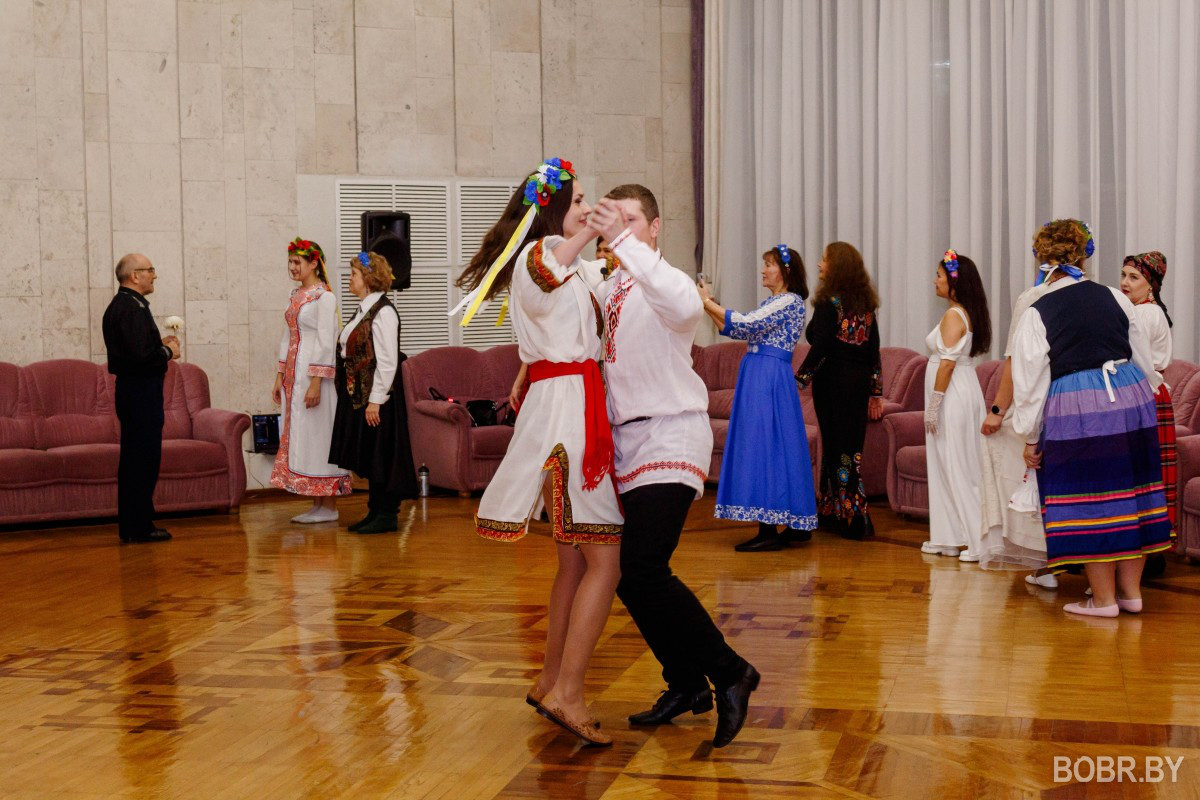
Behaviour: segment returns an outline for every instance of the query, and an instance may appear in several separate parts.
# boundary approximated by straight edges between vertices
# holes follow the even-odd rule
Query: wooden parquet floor
[[[240,516],[203,516],[166,521],[177,538],[169,544],[118,546],[113,525],[0,532],[4,621],[0,629],[0,798],[532,798],[628,800],[684,798],[1123,798],[1200,796],[1200,569],[1177,561],[1145,591],[1147,613],[1108,621],[1070,618],[1059,607],[1082,593],[1082,578],[1067,577],[1058,593],[1028,587],[1020,573],[995,573],[918,552],[925,526],[876,509],[877,539],[861,544],[818,533],[812,543],[775,554],[735,554],[730,546],[750,534],[749,526],[713,521],[711,495],[694,506],[675,564],[736,646],[764,674],[746,728],[732,747],[710,750],[715,711],[654,729],[631,729],[623,718],[651,703],[661,687],[656,664],[618,601],[596,653],[588,687],[594,711],[618,742],[609,750],[583,750],[521,702],[540,658],[554,554],[544,531],[513,545],[483,541],[471,533],[472,501],[449,496],[403,506],[401,534],[359,537],[332,526],[288,524],[306,501],[268,495],[246,503]],[[1055,758],[1132,758],[1137,766],[1119,782],[1085,781],[1087,768],[1056,782]],[[1175,782],[1146,783],[1148,757],[1181,759]],[[364,498],[355,495],[341,506],[343,522],[361,517]]]

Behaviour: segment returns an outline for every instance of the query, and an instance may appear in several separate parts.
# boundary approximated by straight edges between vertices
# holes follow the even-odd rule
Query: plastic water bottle
[[[418,490],[420,497],[428,497],[430,488],[429,479],[429,471],[426,465],[422,464],[417,473]]]

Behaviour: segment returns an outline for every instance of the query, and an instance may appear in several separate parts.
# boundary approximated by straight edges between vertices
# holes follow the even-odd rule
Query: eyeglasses
[[[156,275],[156,270],[153,266],[148,268],[137,268],[132,272],[140,272],[144,271],[149,272]]]

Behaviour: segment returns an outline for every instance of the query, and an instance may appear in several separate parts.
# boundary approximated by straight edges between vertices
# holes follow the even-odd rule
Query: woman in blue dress
[[[801,403],[791,374],[792,353],[803,332],[808,291],[804,266],[799,254],[782,243],[763,254],[762,285],[772,293],[754,312],[743,314],[721,307],[711,296],[705,283],[698,286],[706,312],[721,328],[721,335],[748,341],[747,353],[740,365],[726,441],[715,510],[716,518],[759,522],[758,535],[735,546],[735,551],[748,552],[780,550],[787,543],[808,541],[817,521],[811,462]],[[781,535],[776,528],[785,525]]]

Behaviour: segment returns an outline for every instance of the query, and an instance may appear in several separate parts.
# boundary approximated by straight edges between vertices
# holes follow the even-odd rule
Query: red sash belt
[[[594,360],[564,363],[541,361],[530,364],[528,370],[528,381],[532,383],[562,376],[579,375],[583,378],[585,394],[585,427],[586,433],[583,466],[584,489],[592,490],[598,487],[604,475],[613,471],[614,448],[611,430],[608,421],[604,386],[598,362]]]

